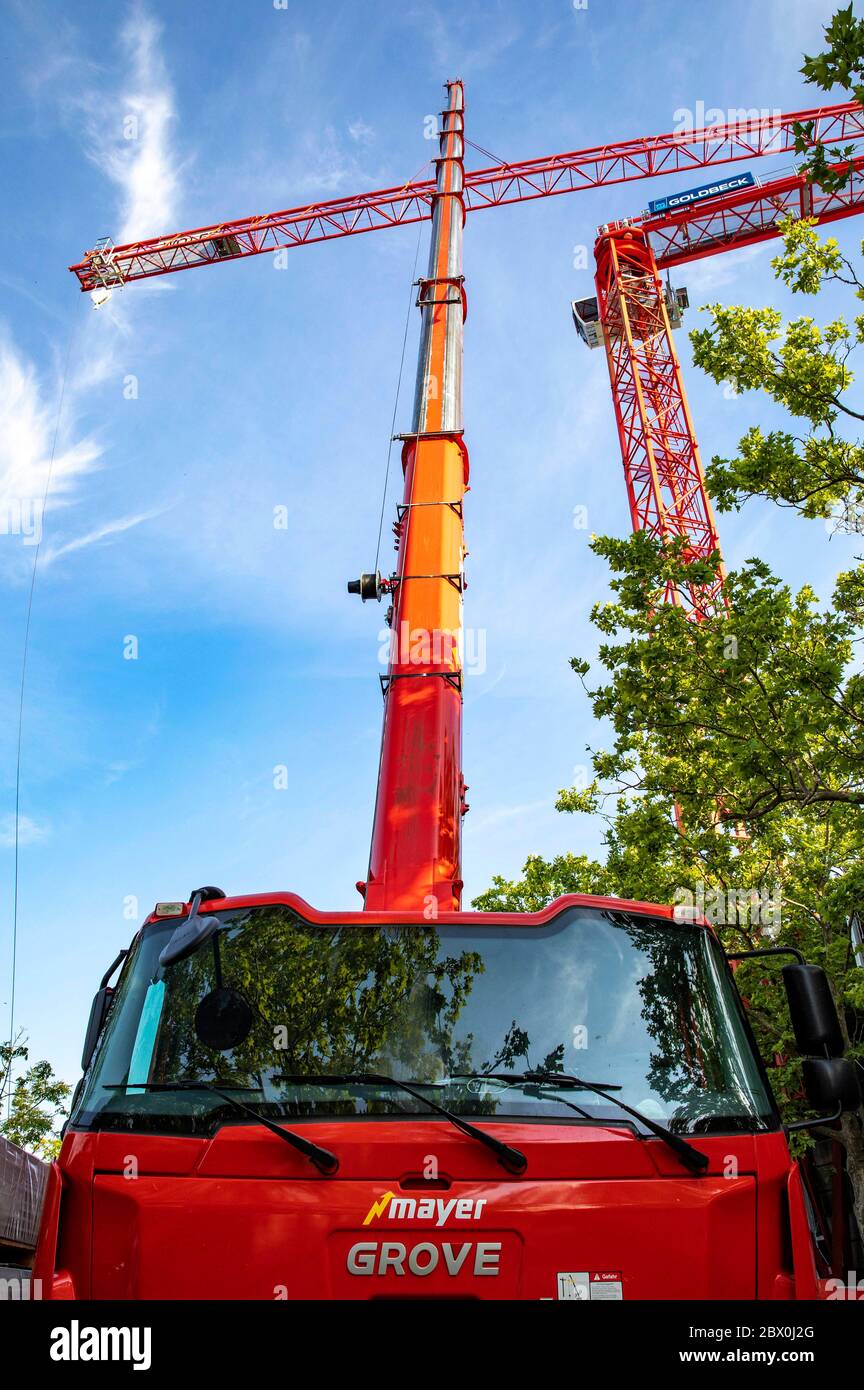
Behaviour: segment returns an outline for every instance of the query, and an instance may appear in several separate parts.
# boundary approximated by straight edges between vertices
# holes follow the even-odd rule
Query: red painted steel
[[[850,179],[843,188],[828,192],[809,182],[804,174],[795,174],[677,213],[639,219],[638,223],[647,234],[658,268],[665,269],[726,251],[763,242],[778,237],[780,223],[787,218],[813,218],[822,225],[864,212],[864,157],[850,161]]]
[[[330,911],[316,909],[297,894],[283,891],[268,893],[230,896],[200,903],[200,911],[228,912],[250,908],[280,905],[290,908],[306,921],[318,926],[428,925],[429,917],[418,904],[409,909],[389,910],[367,908],[362,911]],[[541,926],[550,922],[568,908],[580,907],[649,914],[660,926],[664,921],[675,922],[675,907],[609,896],[578,894],[565,894],[533,913],[459,911],[448,914],[447,925]],[[163,920],[155,911],[148,917],[147,922]],[[188,903],[180,916],[188,914]]]
[[[391,658],[385,688],[385,707],[378,783],[365,902],[368,909],[424,907],[429,917],[459,909],[461,894],[461,821],[464,809],[462,769],[462,594],[464,551],[462,502],[467,482],[467,456],[462,441],[462,364],[465,299],[462,277],[464,106],[462,82],[448,83],[448,109],[443,112],[428,275],[420,284],[421,331],[413,430],[403,449],[404,493],[398,526],[399,552],[393,593]]]
[[[813,122],[813,139],[829,142],[864,140],[864,111],[855,103],[847,103],[628,140],[580,150],[465,172],[465,208],[470,211],[650,177],[679,173],[794,150],[794,125]],[[113,247],[108,257],[93,248],[72,269],[85,292],[106,284],[121,284],[204,265],[430,219],[435,198],[437,181],[432,179],[261,215],[252,216]]]
[[[598,309],[602,325],[632,525],[664,539],[687,536],[689,559],[706,559],[721,549],[668,316],[659,270],[779,236],[780,223],[787,217],[811,217],[824,224],[864,211],[864,156],[850,162],[850,179],[843,188],[827,192],[798,173],[672,213],[612,223],[602,227],[596,244]],[[666,587],[664,600],[684,604],[697,618],[722,606],[723,565],[718,558],[715,581],[708,586]]]
[[[805,1299],[819,1296],[800,1183],[782,1131],[698,1136],[710,1165],[701,1177],[686,1173],[662,1142],[636,1137],[626,1125],[535,1124],[517,1117],[484,1120],[484,1129],[526,1153],[527,1177],[505,1178],[493,1155],[448,1125],[416,1116],[409,1122],[384,1117],[315,1120],[314,1138],[341,1158],[338,1178],[316,1174],[305,1159],[254,1123],[224,1125],[213,1136],[68,1131],[48,1190],[34,1269],[43,1299],[310,1299],[454,1296],[487,1299],[557,1299],[557,1271],[595,1270],[620,1274],[624,1299]],[[447,922],[494,928],[541,926],[573,906],[646,911],[661,932],[672,925],[672,908],[570,894],[536,913],[456,913]],[[281,902],[318,925],[422,924],[424,914],[316,912],[295,895],[281,893],[227,898],[210,904],[224,911]],[[399,1214],[381,1203],[388,1193],[401,1199],[442,1198],[448,1215],[428,1221],[403,1205]],[[379,1268],[382,1241],[395,1239],[407,1247],[404,1273]],[[437,1157],[437,1186],[421,1178],[430,1153]],[[477,1244],[494,1247],[491,1268],[484,1271]],[[135,1181],[129,1181],[130,1142],[137,1162]],[[374,1271],[361,1264],[368,1254],[375,1257]],[[730,1156],[738,1176],[729,1181]]]
[[[717,575],[709,585],[668,586],[662,599],[685,606],[696,618],[708,615],[723,604],[723,568],[719,556],[719,539],[705,482],[658,269],[644,231],[635,226],[600,235],[595,248],[597,262],[596,287],[633,530],[644,530],[664,540],[685,538],[685,560],[714,560]]]
[[[253,1300],[455,1296],[483,1299],[557,1299],[556,1272],[576,1268],[621,1273],[624,1299],[788,1299],[795,1291],[794,1273],[778,1240],[763,1254],[756,1240],[761,1228],[780,1227],[789,1164],[782,1135],[699,1137],[711,1167],[698,1179],[684,1174],[659,1143],[637,1139],[623,1127],[489,1122],[487,1129],[519,1147],[529,1160],[530,1179],[505,1180],[482,1148],[440,1124],[417,1118],[408,1123],[382,1119],[315,1123],[315,1140],[342,1155],[339,1179],[319,1178],[279,1140],[254,1126],[225,1126],[209,1139],[135,1134],[136,1181],[128,1181],[129,1135],[70,1133],[63,1144],[64,1206],[59,1241],[45,1225],[45,1258],[36,1253],[44,1298],[144,1300],[197,1298]],[[405,1180],[422,1172],[431,1152],[437,1156],[442,1185],[429,1195],[451,1202],[465,1201],[480,1214],[457,1220],[452,1206],[445,1224],[373,1211],[387,1193],[417,1202],[425,1194]],[[425,1249],[416,1269],[378,1271],[381,1243],[395,1238],[410,1250],[433,1244],[438,1260]],[[349,1251],[375,1254],[375,1271],[349,1267]],[[497,1246],[485,1273],[476,1273],[477,1244]],[[730,1153],[739,1163],[735,1183],[727,1178]],[[458,1273],[447,1272],[445,1242]]]
[[[34,1271],[44,1299],[319,1299],[446,1295],[490,1299],[556,1299],[556,1271],[576,1268],[621,1271],[625,1299],[813,1299],[820,1296],[801,1188],[783,1134],[700,1136],[699,1146],[711,1158],[708,1172],[697,1178],[685,1174],[660,1142],[638,1140],[625,1127],[486,1122],[489,1131],[525,1152],[531,1179],[505,1179],[483,1148],[433,1121],[316,1121],[315,1140],[341,1156],[339,1179],[321,1178],[274,1136],[252,1125],[224,1126],[211,1139],[135,1133],[136,1181],[127,1179],[131,1134],[68,1132],[56,1171],[63,1173],[63,1202],[45,1209]],[[416,1180],[433,1152],[444,1184],[429,1195],[484,1204],[478,1219],[436,1223],[368,1217],[385,1193],[420,1199]],[[441,1251],[437,1269],[429,1275],[378,1273],[356,1278],[347,1269],[348,1250],[359,1241],[379,1244],[394,1235],[408,1245],[433,1242]],[[457,1257],[464,1241],[501,1242],[498,1276],[476,1277],[472,1244],[467,1267],[445,1278],[445,1241]],[[730,1155],[736,1159],[738,1177],[728,1181]]]

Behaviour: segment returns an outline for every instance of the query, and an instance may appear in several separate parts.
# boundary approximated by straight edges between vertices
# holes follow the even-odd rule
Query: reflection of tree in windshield
[[[519,1027],[514,1019],[505,1035],[504,1042],[493,1058],[484,1064],[479,1070],[485,1072],[492,1072],[500,1069],[548,1072],[564,1072],[565,1043],[560,1043],[535,1067],[531,1062],[529,1053],[530,1039],[527,1031]]]
[[[647,1083],[655,1093],[670,1102],[694,1101],[709,1092],[722,1093],[729,1085],[722,1063],[724,1050],[719,1032],[716,1000],[708,999],[692,949],[688,949],[691,938],[672,928],[664,932],[631,924],[629,930],[632,941],[652,968],[637,983],[643,1003],[641,1017],[654,1044],[646,1073]]]
[[[439,958],[440,938],[435,928],[310,928],[285,907],[272,907],[238,915],[228,928],[188,960],[165,972],[167,993],[152,1080],[206,1079],[259,1089],[265,1080],[278,1089],[283,1077],[381,1071],[408,1080],[436,1082],[453,1073],[536,1070],[564,1071],[565,1044],[543,1039],[548,1050],[542,1059],[532,1060],[530,1035],[514,1018],[493,1055],[475,1059],[473,1034],[458,1036],[458,1024],[476,977],[485,970],[481,954],[472,950]],[[626,928],[647,969],[638,983],[646,1029],[654,1043],[645,1081],[657,1095],[673,1103],[724,1088],[724,1078],[705,1076],[705,1039],[710,1039],[708,1054],[716,1059],[722,1051],[715,1046],[716,1019],[698,987],[696,966],[679,933],[630,924]],[[239,991],[252,1007],[255,1021],[247,1039],[231,1051],[215,1052],[197,1037],[193,1020],[201,999],[219,983]],[[320,1094],[309,1102],[320,1107]]]
[[[228,1104],[204,1093],[142,1090],[143,1083],[211,1082],[254,1092],[254,1104],[279,1117],[422,1112],[422,1103],[383,1083],[325,1082],[326,1077],[372,1072],[431,1086],[428,1095],[462,1114],[570,1117],[574,1106],[551,1086],[517,1082],[518,1073],[537,1071],[597,1076],[639,1109],[652,1101],[681,1132],[727,1120],[737,1129],[771,1110],[742,1029],[735,990],[704,931],[636,921],[629,913],[572,909],[548,926],[533,928],[430,924],[311,926],[284,904],[226,911],[221,932],[192,955],[163,971],[156,963],[174,924],[149,925],[133,951],[79,1108],[85,1123],[116,1127],[211,1128],[217,1113],[229,1114]],[[246,1002],[232,1017],[220,1010],[233,991]],[[212,991],[208,1018],[196,1034],[196,1012]],[[591,1113],[608,1109],[607,1102],[583,1098]],[[477,1079],[496,1071],[515,1084]],[[252,1021],[245,1036],[243,1013]]]
[[[265,1074],[278,1083],[279,1076],[378,1071],[426,1082],[468,1067],[472,1037],[453,1042],[455,1028],[476,976],[484,970],[481,955],[474,950],[439,959],[439,938],[434,928],[404,929],[309,928],[286,908],[273,907],[245,915],[187,961],[165,972],[167,995],[152,1078],[159,1081],[182,1078],[217,1079],[226,1084],[259,1086]],[[193,1020],[201,998],[218,983],[217,962],[221,965],[221,983],[240,992],[252,1007],[256,1019],[249,1037],[231,1052],[215,1053],[197,1038]]]

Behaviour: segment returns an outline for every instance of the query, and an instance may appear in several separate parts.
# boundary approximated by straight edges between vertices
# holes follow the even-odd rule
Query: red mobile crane
[[[435,180],[119,247],[103,241],[74,269],[83,288],[103,293],[135,279],[431,217],[430,269],[419,283],[420,349],[412,431],[403,438],[404,497],[398,512],[396,573],[363,575],[349,587],[367,601],[390,597],[394,640],[387,678],[378,792],[363,912],[320,913],[291,893],[227,897],[213,885],[157,907],[103,978],[88,1020],[80,1081],[45,1203],[35,1269],[44,1296],[60,1298],[460,1296],[583,1299],[714,1297],[814,1298],[825,1272],[801,1182],[724,953],[705,922],[680,921],[669,907],[570,894],[533,915],[461,912],[461,700],[462,504],[469,471],[462,421],[463,221],[470,210],[791,149],[796,121],[812,121],[813,139],[862,139],[864,114],[851,104],[465,172],[463,84],[448,83]],[[782,196],[778,191],[772,221],[765,198],[724,202],[722,219],[704,209],[604,231],[598,244],[598,294],[635,524],[688,534],[697,554],[717,549],[657,266],[698,246],[772,233]],[[858,1102],[825,975],[799,959],[782,970],[812,1103],[825,1120]],[[696,610],[718,601],[719,587],[690,597]],[[650,238],[667,238],[656,259]]]

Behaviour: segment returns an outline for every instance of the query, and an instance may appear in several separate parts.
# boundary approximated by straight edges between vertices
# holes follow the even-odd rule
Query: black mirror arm
[[[128,954],[128,948],[123,948],[118,954],[116,958],[103,976],[100,983],[100,988],[106,988],[111,977],[119,966],[125,959]]]
[[[836,1111],[832,1114],[818,1117],[811,1119],[788,1123],[783,1126],[785,1132],[789,1132],[810,1129],[826,1124],[831,1124],[839,1120],[843,1113],[843,1107],[839,1102]]]
[[[755,957],[787,955],[793,956],[799,964],[805,964],[805,959],[803,955],[797,948],[789,947],[770,947],[726,954],[726,959],[730,961],[735,960],[741,960]]]

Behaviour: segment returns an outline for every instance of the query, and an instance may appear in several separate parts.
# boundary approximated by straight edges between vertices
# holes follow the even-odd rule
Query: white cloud
[[[0,323],[0,542],[16,536],[32,547],[42,538],[43,502],[50,473],[47,515],[72,502],[83,479],[101,465],[102,444],[90,434],[74,441],[71,424],[91,391],[121,373],[120,350],[136,338],[124,305],[115,299],[77,333],[70,356],[67,387],[46,381]],[[171,124],[175,118],[173,95],[159,46],[161,29],[143,8],[136,6],[120,33],[120,43],[126,67],[125,77],[114,91],[98,91],[91,85],[70,105],[80,119],[83,112],[86,155],[105,172],[120,192],[118,242],[169,229],[178,212],[179,166],[171,141]],[[122,534],[168,509],[164,507],[100,522],[74,539],[58,539],[41,553],[46,563]],[[0,557],[18,569],[26,558],[29,573],[32,554],[21,546],[2,547]]]
[[[24,559],[29,573],[34,549],[57,507],[71,503],[76,484],[98,467],[102,446],[90,435],[73,442],[57,443],[47,504],[43,510],[60,401],[60,384],[51,391],[44,388],[32,363],[18,350],[9,336],[0,330],[0,541],[22,541],[10,553],[19,567]],[[41,558],[43,566],[69,554],[110,539],[166,512],[172,504],[106,521],[80,536],[43,548]],[[77,390],[85,388],[76,384],[66,392],[67,409]],[[58,439],[62,439],[64,424],[61,418]]]
[[[59,394],[59,385],[54,392],[44,392],[33,364],[19,351],[6,331],[0,327],[0,503],[6,517],[17,502],[41,503],[46,487],[59,401],[49,398]],[[70,494],[78,481],[95,468],[102,448],[91,436],[73,443],[58,442],[53,468],[51,493],[54,501]]]
[[[403,20],[421,31],[424,44],[430,54],[434,70],[443,73],[457,72],[463,77],[493,68],[505,52],[517,43],[524,40],[525,30],[520,22],[510,22],[501,11],[483,21],[481,40],[473,40],[477,27],[473,7],[465,6],[455,13],[445,13],[425,0],[422,5],[413,5],[403,12]]]
[[[82,102],[87,118],[88,157],[117,185],[121,193],[121,220],[115,239],[118,244],[172,230],[178,199],[180,166],[172,141],[172,123],[176,118],[173,93],[159,46],[161,27],[139,7],[121,31],[121,44],[129,72],[121,88],[111,95],[89,91]]]
[[[121,760],[112,762],[107,765],[105,776],[105,786],[110,786],[122,779],[126,774],[135,768],[138,764],[134,762]]]
[[[35,843],[45,838],[48,832],[46,827],[38,824],[29,817],[22,815],[18,817],[18,837],[19,847]],[[15,813],[10,813],[0,818],[0,846],[7,848],[15,847]]]
[[[61,556],[75,552],[127,531],[162,514],[170,508],[162,507],[108,521],[82,536],[73,539],[45,552],[42,563],[48,564]]]
[[[479,834],[500,826],[504,823],[515,820],[529,820],[544,812],[549,812],[553,805],[551,796],[541,800],[520,804],[509,805],[491,809],[477,819],[471,827],[474,834]]]
[[[375,134],[374,128],[370,126],[361,119],[349,123],[348,128],[348,132],[353,141],[360,143],[367,143],[373,138]]]
[[[752,262],[768,254],[768,244],[759,243],[702,259],[680,267],[673,271],[673,277],[677,276],[677,283],[686,283],[691,299],[707,295],[736,281],[740,272]]]
[[[320,132],[305,131],[295,149],[294,158],[284,173],[285,180],[296,195],[309,194],[334,196],[342,192],[374,183],[374,175],[364,167],[332,125],[325,125]]]

